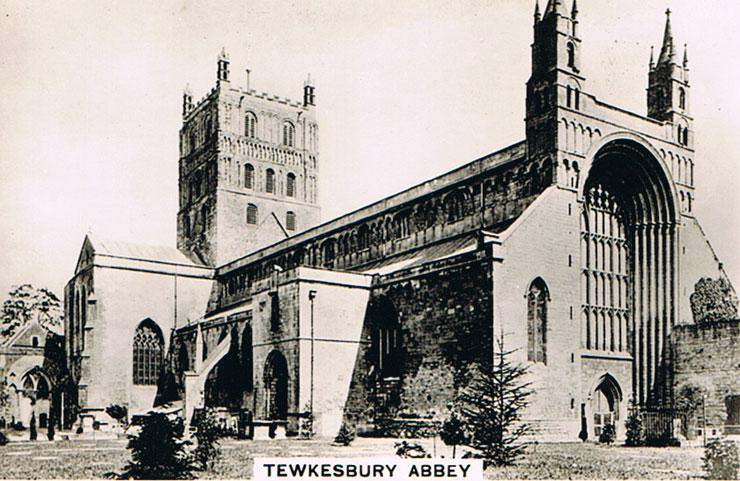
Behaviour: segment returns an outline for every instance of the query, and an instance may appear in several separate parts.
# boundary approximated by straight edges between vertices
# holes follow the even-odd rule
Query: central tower
[[[309,78],[304,84],[302,103],[250,89],[247,69],[246,88],[232,86],[228,56],[222,50],[217,63],[217,84],[199,103],[194,104],[192,94],[186,88],[183,98],[183,125],[180,131],[178,247],[205,264],[218,266],[290,236],[319,223],[320,211],[317,203],[318,149],[318,127],[315,116],[315,89]]]

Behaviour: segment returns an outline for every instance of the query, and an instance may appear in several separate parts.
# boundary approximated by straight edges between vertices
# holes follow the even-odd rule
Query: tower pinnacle
[[[228,67],[229,63],[228,55],[223,47],[221,51],[218,58],[218,64],[217,79],[220,81],[229,82],[229,71]]]
[[[540,9],[539,4],[539,0],[535,0],[535,4],[534,21],[536,25],[541,19]]]
[[[663,43],[658,61],[658,64],[666,63],[672,61],[675,56],[675,51],[670,18],[671,10],[667,8],[666,13],[666,22],[664,34]]]
[[[544,16],[545,17],[552,13],[557,13],[563,16],[567,16],[567,14],[563,0],[549,0],[545,11]]]
[[[572,8],[571,13],[571,17],[574,21],[576,18],[578,13],[577,0],[573,0]]]

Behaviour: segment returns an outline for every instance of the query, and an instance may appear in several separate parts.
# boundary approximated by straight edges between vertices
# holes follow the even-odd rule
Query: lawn
[[[695,448],[629,448],[589,444],[534,444],[526,455],[516,466],[487,469],[485,478],[496,479],[695,479],[703,476],[701,465],[702,450]],[[101,478],[107,471],[120,470],[129,458],[125,440],[72,440],[51,442],[16,442],[0,448],[0,479],[60,479]],[[249,478],[252,472],[252,458],[256,456],[267,457],[311,456],[324,457],[348,457],[393,456],[395,439],[365,439],[359,438],[349,448],[332,446],[326,441],[269,440],[261,441],[239,441],[227,439],[222,441],[223,455],[212,473],[199,473],[203,479],[226,479]],[[437,441],[436,447],[438,455],[450,457],[451,451]],[[431,452],[435,449],[431,440],[424,440],[423,444]]]

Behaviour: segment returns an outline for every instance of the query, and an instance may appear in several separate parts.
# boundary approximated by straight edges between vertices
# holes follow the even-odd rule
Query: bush
[[[114,404],[107,407],[105,411],[111,418],[115,420],[120,424],[127,416],[127,407],[116,404]]]
[[[453,412],[444,422],[440,431],[440,437],[445,444],[453,447],[453,458],[455,458],[456,452],[456,446],[464,444],[469,440],[465,429],[465,425],[462,419],[460,418]]]
[[[9,439],[7,437],[4,433],[0,431],[0,446],[3,446],[8,444],[9,443]]]
[[[705,453],[703,459],[703,466],[709,479],[737,479],[738,469],[740,466],[740,457],[737,445],[732,441],[718,441],[709,442],[705,449]]]
[[[412,442],[410,443],[404,440],[395,444],[396,451],[396,455],[402,458],[429,458],[431,457],[419,442]]]
[[[344,422],[341,426],[339,431],[334,440],[334,443],[339,445],[348,446],[354,441],[355,437],[355,431],[352,427],[345,423]]]
[[[614,424],[609,424],[603,425],[599,438],[599,443],[611,444],[615,441],[616,437],[616,432]]]
[[[630,413],[625,423],[626,431],[626,438],[625,445],[631,447],[643,446],[646,442],[645,432],[642,425],[642,420],[637,409],[635,407]]]
[[[198,417],[195,435],[198,444],[194,452],[195,459],[201,470],[212,470],[221,454],[218,440],[220,430],[214,414],[211,409],[207,409]]]
[[[163,413],[150,413],[143,421],[139,434],[129,436],[129,442],[127,447],[131,452],[132,460],[125,466],[124,471],[118,476],[123,479],[191,479],[194,467],[185,449],[189,442],[182,440],[184,429],[183,423],[181,418],[171,422]]]

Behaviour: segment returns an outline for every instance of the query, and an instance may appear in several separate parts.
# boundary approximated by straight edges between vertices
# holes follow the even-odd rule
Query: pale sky
[[[175,246],[178,145],[183,87],[188,83],[198,100],[215,84],[217,56],[223,46],[230,55],[233,84],[245,85],[244,68],[251,68],[251,88],[298,100],[308,72],[315,82],[320,139],[320,201],[325,221],[435,176],[524,138],[525,83],[529,75],[534,0],[445,0],[193,1],[76,1],[0,0],[0,130],[0,206],[0,290],[25,282],[48,287],[60,295],[74,268],[85,233],[90,229],[100,238]],[[585,90],[606,102],[644,115],[650,45],[661,45],[666,6],[671,8],[675,43],[689,45],[696,150],[696,214],[733,282],[740,289],[740,190],[740,95],[736,92],[740,77],[740,3],[733,0],[579,0]]]

